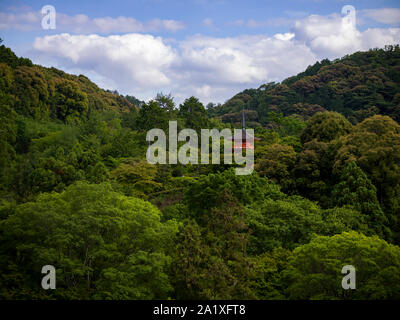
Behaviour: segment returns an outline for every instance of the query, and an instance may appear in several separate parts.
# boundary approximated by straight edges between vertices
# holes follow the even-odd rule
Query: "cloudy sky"
[[[0,38],[19,55],[28,57],[35,63],[47,66],[53,66],[74,74],[84,74],[103,88],[115,90],[147,100],[155,96],[157,92],[171,93],[178,104],[193,94],[203,102],[223,102],[239,91],[248,88],[256,88],[265,82],[278,81],[302,71],[309,65],[325,58],[334,59],[353,52],[400,42],[400,2],[396,0],[357,0],[353,1],[333,0],[280,0],[276,1],[236,0],[132,0],[95,1],[79,0],[14,1],[0,0]],[[44,5],[52,5],[56,11],[56,29],[43,29],[42,22],[44,15],[41,10]]]

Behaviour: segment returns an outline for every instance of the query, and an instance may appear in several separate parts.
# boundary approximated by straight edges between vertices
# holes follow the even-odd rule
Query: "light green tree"
[[[295,249],[288,267],[284,272],[287,283],[286,295],[290,299],[377,299],[400,299],[400,247],[390,244],[376,236],[370,237],[351,231],[329,237],[325,236],[317,236],[309,243]],[[345,275],[341,273],[344,265],[353,265],[356,270],[356,289],[343,290],[342,285],[342,280]]]
[[[160,212],[148,202],[135,198],[126,197],[113,191],[108,184],[93,185],[85,183],[78,183],[69,187],[61,194],[54,193],[42,194],[34,201],[17,206],[14,213],[0,223],[0,235],[2,245],[0,249],[0,266],[2,281],[0,296],[7,299],[33,299],[40,298],[81,299],[167,299],[172,288],[166,271],[171,261],[169,254],[178,227],[174,221],[160,222]],[[52,265],[56,268],[57,280],[57,289],[52,292],[41,290],[40,283],[41,276],[40,271],[43,265]]]

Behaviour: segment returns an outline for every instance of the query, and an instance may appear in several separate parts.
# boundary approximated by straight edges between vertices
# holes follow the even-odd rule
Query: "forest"
[[[159,93],[149,102],[100,88],[84,75],[71,75],[57,69],[33,64],[29,59],[17,57],[11,49],[0,45],[0,299],[194,299],[329,300],[400,299],[400,49],[399,45],[355,53],[333,61],[325,59],[309,67],[303,72],[278,83],[266,83],[255,89],[247,89],[221,104],[204,105],[193,95],[177,106],[171,94]],[[246,124],[260,140],[255,142],[255,165],[252,175],[235,175],[234,164],[177,164],[151,165],[146,160],[146,132],[156,127],[167,131],[169,121],[177,121],[178,129],[191,128],[199,132],[203,128],[241,128],[242,109],[245,114]],[[42,290],[41,267],[53,264],[57,273],[57,290]],[[341,285],[344,265],[353,265],[357,273],[357,290],[344,290]]]

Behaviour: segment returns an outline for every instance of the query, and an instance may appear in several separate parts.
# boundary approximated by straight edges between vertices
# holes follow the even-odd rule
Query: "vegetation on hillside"
[[[208,110],[211,117],[220,116],[223,122],[232,123],[236,122],[238,114],[244,108],[248,110],[251,121],[254,126],[260,125],[264,126],[272,122],[270,112],[281,113],[286,116],[296,114],[307,120],[315,113],[327,110],[339,112],[347,118],[351,123],[355,124],[376,114],[387,115],[400,122],[400,45],[389,45],[382,49],[372,49],[367,52],[358,52],[333,61],[325,59],[310,66],[303,72],[295,76],[286,79],[280,83],[273,82],[261,85],[258,89],[247,89],[231,98],[222,105],[212,105]]]
[[[400,299],[400,86],[400,50],[398,46],[358,53],[333,62],[326,60],[279,84],[269,84],[242,92],[222,105],[205,107],[196,97],[190,97],[177,107],[170,95],[160,94],[146,103],[135,98],[100,89],[85,76],[73,76],[56,69],[34,65],[28,59],[20,58],[3,45],[0,52],[0,299]],[[169,120],[176,120],[179,129],[233,128],[241,121],[237,113],[246,108],[246,123],[254,128],[258,140],[255,146],[255,169],[251,175],[237,176],[231,165],[170,164],[152,165],[146,162],[146,132],[153,128],[167,129]],[[55,265],[57,273],[57,290],[41,289],[41,266]],[[355,265],[357,272],[357,290],[342,290],[342,266]]]

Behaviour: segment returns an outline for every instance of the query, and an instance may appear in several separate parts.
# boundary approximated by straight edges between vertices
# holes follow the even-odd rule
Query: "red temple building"
[[[244,110],[243,108],[242,115],[242,130],[239,134],[235,134],[232,138],[233,142],[233,149],[249,149],[254,150],[254,145],[252,142],[260,140],[259,138],[252,136],[246,132],[245,125],[245,117]]]

